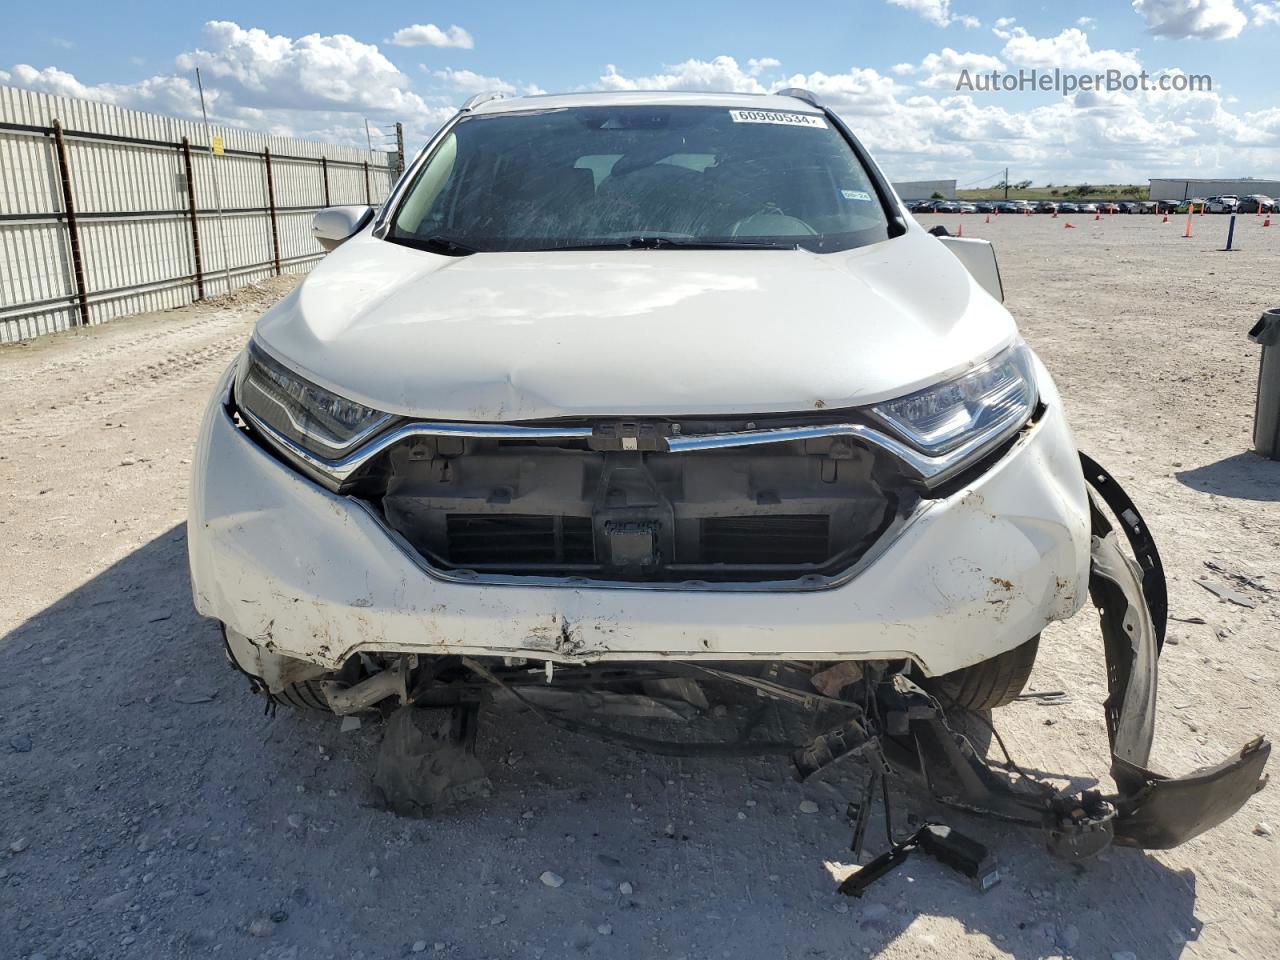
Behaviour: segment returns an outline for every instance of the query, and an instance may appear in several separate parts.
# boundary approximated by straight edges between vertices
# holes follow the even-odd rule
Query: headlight
[[[928,456],[937,457],[965,447],[971,450],[986,448],[1020,428],[1033,413],[1038,398],[1029,349],[1019,343],[980,366],[957,378],[872,407],[872,412],[903,439]]]
[[[341,397],[304,379],[280,364],[251,342],[237,375],[236,398],[241,411],[260,426],[308,452],[323,458],[331,458],[344,452],[388,422],[392,416]]]

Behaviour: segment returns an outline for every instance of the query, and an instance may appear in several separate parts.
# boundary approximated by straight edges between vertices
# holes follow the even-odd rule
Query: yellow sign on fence
[[[213,135],[215,136],[211,136],[211,150],[214,155],[224,155],[224,142],[221,136]]]

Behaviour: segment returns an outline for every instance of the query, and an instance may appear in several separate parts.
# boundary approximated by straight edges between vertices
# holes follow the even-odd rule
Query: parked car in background
[[[949,200],[940,200],[934,204],[932,212],[939,213],[957,213],[961,212],[959,201]]]
[[[957,201],[956,205],[958,208],[959,212],[968,214],[973,213],[978,213],[979,211],[976,204],[964,201]]]
[[[1275,212],[1277,208],[1277,200],[1263,195],[1250,195],[1240,199],[1239,203],[1236,209],[1236,213],[1268,213]]]
[[[1039,214],[1055,214],[1058,210],[1058,203],[1055,201],[1040,201],[1034,205],[1033,212]]]
[[[1182,205],[1180,201],[1164,200],[1160,200],[1151,202],[1154,208],[1151,212],[1162,214],[1177,212]]]
[[[1097,204],[1090,202],[1076,204],[1078,212],[1085,213],[1098,213],[1098,208]]]
[[[975,201],[973,205],[978,213],[990,213],[995,212],[996,206],[996,201],[983,200],[981,201]]]
[[[1021,207],[1014,201],[1001,200],[996,203],[996,208],[1001,214],[1016,213],[1021,212]]]
[[[1058,204],[1058,213],[1075,213],[1080,211],[1076,203],[1068,201],[1063,201]]]
[[[1211,198],[1207,201],[1206,207],[1206,211],[1210,213],[1232,213],[1236,211],[1240,201],[1238,197],[1233,195],[1224,195]]]
[[[1111,201],[1104,201],[1096,205],[1097,212],[1108,214],[1113,214],[1121,212],[1119,204]]]

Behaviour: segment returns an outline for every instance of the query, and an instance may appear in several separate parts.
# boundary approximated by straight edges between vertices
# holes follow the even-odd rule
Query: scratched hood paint
[[[979,287],[945,246],[912,223],[906,236],[847,252],[662,250],[500,253],[445,257],[378,240],[367,230],[330,254],[295,290],[260,319],[256,336],[266,350],[324,387],[372,407],[414,417],[468,421],[511,421],[581,415],[659,415],[788,412],[859,405],[903,394],[958,372],[998,352],[1017,336],[1010,314]]]

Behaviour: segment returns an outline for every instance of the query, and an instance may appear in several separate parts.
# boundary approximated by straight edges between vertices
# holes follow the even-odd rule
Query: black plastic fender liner
[[[1142,592],[1154,626],[1157,654],[1162,650],[1167,627],[1168,611],[1167,583],[1162,562],[1148,527],[1132,500],[1109,473],[1083,451],[1078,452],[1085,480],[1120,521],[1127,539],[1141,567]],[[1110,524],[1091,501],[1093,533],[1100,536],[1110,530]]]
[[[1121,552],[1114,531],[1099,535],[1096,521],[1091,551],[1090,596],[1098,610],[1105,652],[1109,695],[1104,705],[1108,735],[1113,756],[1140,767],[1148,762],[1154,734],[1158,677],[1158,650],[1154,625],[1142,591],[1142,574],[1136,563]]]
[[[1086,477],[1121,520],[1139,562],[1124,556],[1104,516],[1094,508],[1090,594],[1099,611],[1107,662],[1109,693],[1105,708],[1112,753],[1111,773],[1119,792],[1108,800],[1116,806],[1114,833],[1117,844],[1160,849],[1174,847],[1229,819],[1267,782],[1263,772],[1271,747],[1261,736],[1245,745],[1236,755],[1217,764],[1174,779],[1147,769],[1154,727],[1161,617],[1167,616],[1167,596],[1162,565],[1146,527],[1132,502],[1111,476],[1082,454]],[[1147,594],[1148,583],[1154,583],[1155,599]]]

